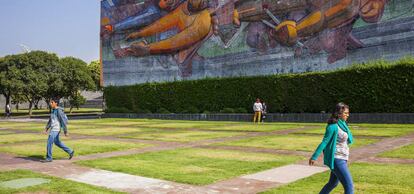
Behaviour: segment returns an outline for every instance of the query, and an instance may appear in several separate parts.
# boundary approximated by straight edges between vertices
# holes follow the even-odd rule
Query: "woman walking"
[[[309,165],[313,165],[323,150],[324,156],[324,164],[328,166],[331,170],[329,182],[321,189],[320,194],[328,194],[337,186],[339,182],[343,185],[345,194],[353,194],[353,184],[352,177],[350,173],[348,168],[347,163],[349,156],[349,149],[348,144],[353,144],[353,139],[351,131],[348,127],[346,122],[349,116],[349,106],[343,103],[338,103],[335,108],[331,116],[328,121],[328,124],[326,128],[325,134],[322,141],[315,151],[311,158],[309,160]]]

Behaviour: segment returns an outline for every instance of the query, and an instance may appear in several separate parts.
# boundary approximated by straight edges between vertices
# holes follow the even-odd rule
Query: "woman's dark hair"
[[[339,116],[340,115],[347,109],[349,110],[349,106],[342,102],[341,102],[337,104],[336,105],[333,111],[332,110],[332,114],[331,116],[328,120],[327,123],[330,124],[334,124],[338,122]]]

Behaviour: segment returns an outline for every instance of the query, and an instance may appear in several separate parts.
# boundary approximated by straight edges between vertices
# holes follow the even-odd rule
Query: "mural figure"
[[[162,16],[162,11],[170,11],[176,8],[176,7],[185,0],[159,0],[141,1],[140,3],[136,3],[135,4],[136,0],[114,0],[110,1],[103,1],[102,5],[102,9],[105,9],[106,16],[103,16],[103,19],[112,20],[112,24],[105,24],[104,27],[105,32],[112,33],[116,31],[123,31],[134,28],[137,29],[145,26],[150,24]]]
[[[127,35],[125,40],[133,40],[138,38],[147,37],[168,32],[172,32],[172,36],[152,43],[148,43],[144,40],[132,43],[128,48],[121,48],[114,50],[115,57],[119,57],[131,56],[140,57],[155,54],[175,53],[175,58],[182,71],[182,76],[187,76],[191,75],[191,60],[202,43],[205,40],[211,35],[211,28],[212,23],[206,0],[190,0],[186,1],[180,0],[162,0],[157,3],[152,2],[148,3],[144,1],[142,11],[137,12],[135,16],[130,17],[121,22],[114,25],[105,25],[103,30],[105,35],[113,33],[117,31],[124,31]],[[132,28],[137,31],[129,33]],[[166,13],[162,14],[163,9]],[[147,22],[151,22],[148,26]]]
[[[352,35],[353,24],[360,18],[367,23],[374,23],[380,20],[388,0],[149,0],[138,2],[134,0],[103,0],[102,6],[103,10],[101,36],[105,39],[112,39],[117,33],[122,35],[122,40],[131,43],[123,48],[113,48],[115,57],[120,58],[128,56],[141,57],[152,55],[169,54],[173,55],[181,71],[183,77],[191,76],[191,62],[204,42],[214,35],[219,37],[226,44],[236,33],[242,22],[248,22],[246,43],[248,46],[264,52],[279,45],[295,48],[295,55],[299,56],[305,53],[313,54],[322,51],[329,53],[328,62],[332,63],[345,57],[349,48],[360,48],[364,45]]]
[[[235,4],[236,7],[233,16],[233,23],[239,25],[241,21],[256,22],[271,17],[266,14],[266,10],[281,16],[286,15],[286,18],[281,23],[266,31],[270,38],[274,38],[279,43],[283,45],[292,46],[296,44],[298,40],[305,41],[304,48],[309,48],[310,53],[316,53],[322,50],[326,51],[329,55],[328,62],[332,63],[346,56],[347,48],[359,48],[364,45],[351,34],[353,24],[359,18],[369,23],[374,23],[379,21],[383,13],[387,0],[292,0],[263,0],[259,3],[256,1],[240,1]],[[263,43],[258,42],[255,44],[250,42],[249,46],[260,48]],[[299,55],[303,52],[303,47],[296,48],[296,54]],[[256,26],[248,30],[255,30]],[[267,35],[261,32],[261,36]]]

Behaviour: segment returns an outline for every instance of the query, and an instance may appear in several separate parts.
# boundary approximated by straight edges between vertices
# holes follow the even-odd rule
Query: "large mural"
[[[309,56],[323,52],[327,54],[326,63],[331,64],[346,57],[349,50],[364,47],[363,43],[352,34],[353,28],[357,25],[364,25],[368,23],[376,23],[380,21],[385,9],[391,1],[387,0],[101,0],[101,38],[103,66],[105,62],[126,59],[130,62],[136,60],[138,65],[147,57],[157,58],[159,64],[169,66],[176,65],[182,78],[191,77],[193,73],[192,63],[221,55],[229,55],[240,52],[251,51],[264,53],[277,47],[287,47],[293,52],[294,57]]]

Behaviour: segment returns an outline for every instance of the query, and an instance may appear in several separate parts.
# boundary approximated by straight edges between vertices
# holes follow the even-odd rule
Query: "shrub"
[[[168,110],[164,108],[160,108],[157,112],[158,113],[165,114],[169,114],[172,113]]]
[[[192,80],[162,83],[149,83],[130,86],[109,86],[104,89],[107,107],[112,108],[132,107],[140,109],[149,107],[153,112],[167,106],[169,111],[177,113],[197,113],[201,111],[218,112],[227,108],[236,109],[243,108],[249,112],[256,97],[265,99],[268,106],[268,112],[296,113],[303,112],[318,113],[322,111],[330,112],[333,106],[338,102],[342,101],[349,104],[352,112],[392,112],[397,113],[414,112],[414,58],[405,58],[392,63],[381,61],[377,63],[373,62],[363,65],[354,65],[350,68],[327,72],[317,72],[298,74],[287,74],[250,77],[240,77]],[[188,107],[189,103],[193,107]]]
[[[219,112],[222,113],[235,113],[235,110],[232,108],[224,108]]]
[[[131,113],[132,111],[124,107],[110,107],[104,110],[106,111],[104,112],[109,113]]]
[[[244,108],[237,108],[233,110],[235,111],[233,112],[238,113],[248,113],[248,111]]]
[[[191,113],[195,114],[196,113],[200,113],[199,109],[195,108],[197,107],[191,106],[186,110],[188,110],[187,113]]]
[[[139,109],[135,111],[135,113],[144,114],[151,114],[152,112],[148,109]]]

